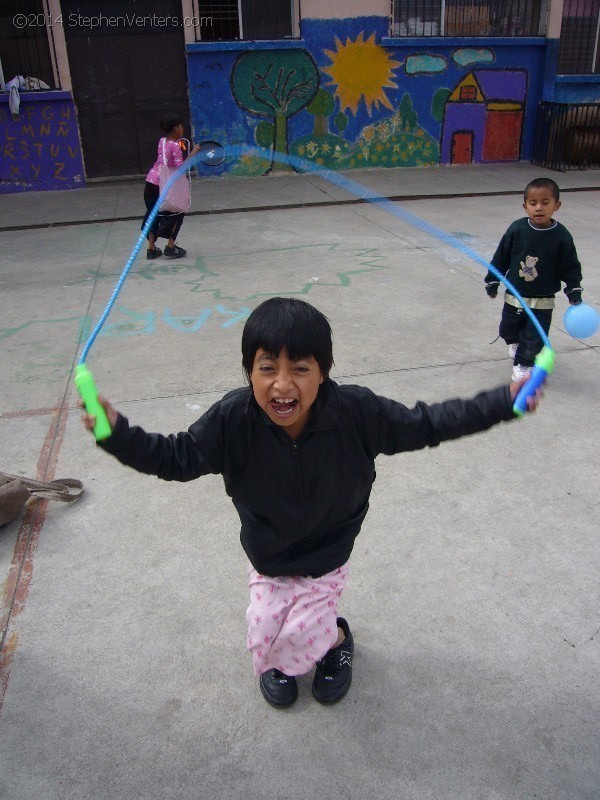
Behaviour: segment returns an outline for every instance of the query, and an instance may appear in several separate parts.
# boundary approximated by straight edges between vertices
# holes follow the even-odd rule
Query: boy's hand
[[[114,430],[118,417],[118,413],[108,400],[102,396],[98,394],[98,400],[106,412],[111,429]],[[95,416],[86,413],[81,418],[85,428],[88,430],[93,432],[95,424]],[[79,401],[79,408],[85,408],[83,401]]]
[[[578,305],[582,303],[582,292],[581,288],[576,288],[569,291],[565,290],[566,295],[570,305]]]
[[[544,394],[541,388],[538,388],[533,396],[527,398],[527,412],[535,412],[538,405]],[[510,387],[510,393],[512,402],[514,403],[521,388],[526,384],[529,379],[530,378],[526,377],[517,382],[511,382]]]

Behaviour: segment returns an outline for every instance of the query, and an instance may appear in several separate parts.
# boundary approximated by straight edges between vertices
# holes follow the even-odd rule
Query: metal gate
[[[558,103],[542,101],[538,107],[533,155],[532,160],[533,164],[555,170],[565,171],[575,169],[600,168],[600,103],[574,104]]]
[[[145,174],[156,159],[160,119],[170,114],[182,115],[186,134],[190,136],[187,79],[181,0],[60,0],[75,102],[77,110],[87,178],[95,178]]]

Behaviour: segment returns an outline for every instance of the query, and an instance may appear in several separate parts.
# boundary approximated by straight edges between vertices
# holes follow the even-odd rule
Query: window
[[[52,27],[47,27],[48,13],[45,3],[41,0],[5,0],[0,7],[0,54],[2,71],[6,83],[18,75],[25,77],[38,78],[52,88],[61,88],[56,85],[50,52],[49,37],[52,43]]]
[[[475,86],[470,86],[461,86],[459,94],[460,96],[460,101],[465,102],[475,102],[477,99],[477,90]]]
[[[196,21],[196,41],[234,40],[238,39],[249,40],[270,40],[294,38],[294,21],[297,17],[294,10],[296,3],[292,0],[222,0],[222,2],[213,2],[209,0],[194,0],[193,4]]]
[[[600,0],[564,0],[558,59],[558,71],[562,74],[600,74],[599,36],[600,28]]]
[[[545,35],[548,0],[392,0],[392,36],[402,37],[455,36],[516,37]],[[590,2],[600,2],[600,0],[586,0]]]
[[[440,0],[393,0],[392,36],[436,36],[443,35],[441,23],[441,5]]]

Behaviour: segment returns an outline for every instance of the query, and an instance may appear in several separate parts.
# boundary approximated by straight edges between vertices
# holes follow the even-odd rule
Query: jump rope
[[[111,434],[112,430],[104,409],[99,400],[93,377],[86,363],[90,350],[110,313],[141,248],[174,183],[197,162],[214,167],[219,166],[225,159],[251,155],[271,161],[287,164],[302,172],[314,174],[343,189],[360,199],[377,205],[403,222],[428,234],[462,253],[468,258],[489,270],[517,299],[535,327],[543,343],[543,347],[536,359],[528,381],[521,387],[513,406],[514,415],[523,416],[527,410],[527,400],[534,395],[554,369],[555,357],[549,338],[523,297],[507,278],[485,259],[457,238],[398,206],[364,186],[334,171],[321,168],[296,156],[283,154],[262,148],[245,146],[224,146],[211,141],[200,144],[200,151],[188,159],[173,172],[155,204],[127,261],[102,314],[87,340],[76,368],[74,382],[85,406],[87,413],[95,417],[94,433],[96,440],[107,439]]]

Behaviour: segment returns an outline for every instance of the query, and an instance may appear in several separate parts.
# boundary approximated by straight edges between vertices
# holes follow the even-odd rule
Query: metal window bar
[[[598,74],[600,70],[600,60],[598,56],[599,46],[600,18],[600,0],[565,0],[563,7],[563,12],[558,57],[558,73],[563,74]]]
[[[239,40],[241,38],[238,0],[221,0],[221,2],[213,2],[209,0],[193,0],[193,11],[195,19],[195,41]]]
[[[548,7],[548,0],[391,0],[391,35],[396,37],[467,36],[502,37],[536,37],[545,35]]]
[[[267,40],[288,39],[292,37],[292,0],[240,0],[243,30],[243,38],[253,40]]]
[[[294,9],[292,0],[223,0],[216,2],[209,0],[193,0],[193,9],[196,20],[195,31],[195,40],[200,41],[245,39],[250,40],[267,40],[288,39],[294,37],[293,29]]]
[[[538,104],[536,123],[536,129],[532,161],[534,165],[558,171],[594,169],[600,169],[600,103],[571,104],[543,101]]]
[[[0,9],[0,47],[4,76],[6,82],[18,75],[40,79],[53,88],[61,88],[57,70],[54,70],[51,49],[55,56],[54,39],[47,4],[42,0],[5,0]]]

